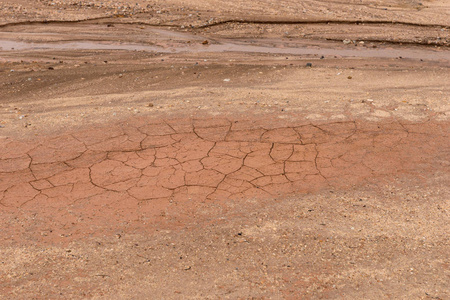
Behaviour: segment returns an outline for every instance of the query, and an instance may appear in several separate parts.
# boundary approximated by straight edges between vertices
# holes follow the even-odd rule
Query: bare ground
[[[53,298],[157,299],[266,299],[378,299],[382,298],[449,299],[449,124],[449,5],[444,1],[346,1],[166,1],[163,5],[155,1],[0,1],[0,121],[0,266],[0,297],[7,299]]]

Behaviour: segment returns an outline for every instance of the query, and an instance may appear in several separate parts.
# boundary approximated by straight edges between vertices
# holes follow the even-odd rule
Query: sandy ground
[[[447,1],[265,1],[62,1],[0,1],[0,299],[223,299],[450,299],[449,238],[449,149],[450,7]]]

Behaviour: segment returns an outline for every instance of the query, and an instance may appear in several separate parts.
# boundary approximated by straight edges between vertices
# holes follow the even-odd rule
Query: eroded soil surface
[[[266,0],[220,1],[60,1],[0,0],[0,295],[1,299],[150,299],[450,299],[449,224],[450,195],[449,50],[450,7],[447,1],[270,1]]]

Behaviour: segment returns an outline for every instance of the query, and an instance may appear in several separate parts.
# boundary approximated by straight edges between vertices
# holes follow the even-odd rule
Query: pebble
[[[227,78],[227,79],[222,80],[225,82],[229,82],[231,80]]]
[[[306,67],[312,67],[312,63],[306,63]]]

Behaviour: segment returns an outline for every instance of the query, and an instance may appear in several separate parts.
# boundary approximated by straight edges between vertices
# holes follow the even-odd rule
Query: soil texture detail
[[[0,299],[394,299],[450,299],[450,100],[450,1],[350,0],[346,1],[292,0],[132,0],[0,0]]]

